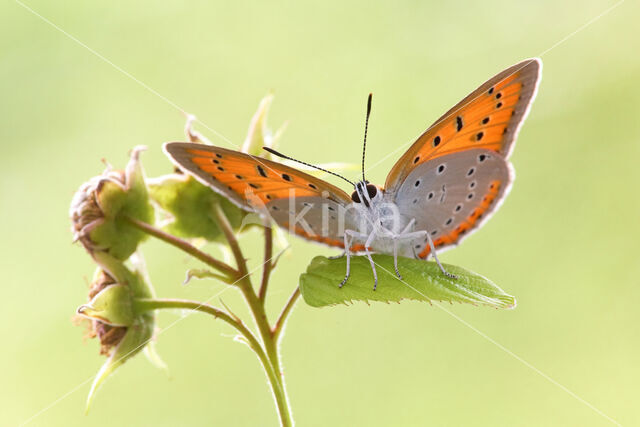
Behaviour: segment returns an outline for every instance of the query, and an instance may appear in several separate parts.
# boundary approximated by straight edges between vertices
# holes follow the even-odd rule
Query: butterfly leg
[[[371,254],[369,250],[371,244],[377,235],[375,231],[373,231],[368,237],[365,243],[365,252],[371,266],[374,278],[374,285],[373,290],[375,291],[377,287],[378,281],[377,272],[375,266],[375,264],[371,256]]]
[[[399,271],[398,266],[398,257],[397,253],[398,247],[398,241],[403,238],[403,236],[408,234],[410,229],[412,228],[415,222],[415,219],[411,219],[411,220],[407,225],[402,231],[401,233],[393,237],[393,246],[394,266],[395,272],[397,277],[401,280],[403,280],[403,278]],[[412,244],[412,248],[414,252],[414,256],[417,258],[415,255],[415,249]]]
[[[398,266],[398,260],[397,249],[398,243],[397,239],[393,239],[393,247],[394,265],[395,273],[397,277],[401,280],[403,280],[403,278],[399,271]]]
[[[350,275],[350,256],[351,258],[350,250],[351,242],[354,236],[352,234],[351,230],[345,230],[344,237],[344,251],[345,249],[344,255],[346,255],[346,274],[344,278],[339,285],[339,289],[346,283]]]
[[[351,230],[345,230],[344,236],[345,254],[347,258],[347,264],[346,273],[345,277],[339,285],[340,288],[345,284],[350,276],[350,261],[351,255],[350,248],[354,237],[363,238],[367,238],[365,245],[365,252],[368,258],[373,272],[374,278],[374,290],[376,290],[378,280],[377,276],[377,272],[375,268],[375,264],[371,256],[369,248],[376,235],[375,231],[368,236],[359,232]]]
[[[457,279],[457,276],[451,273],[447,272],[440,262],[437,256],[434,244],[428,231],[406,232],[408,225],[403,232],[394,237],[394,259],[395,257],[396,240],[408,240],[412,242],[417,239],[421,239],[426,236],[429,245],[434,258],[437,264],[441,271],[444,275],[453,279]],[[415,249],[412,243],[412,247],[414,251],[414,257],[419,258],[415,252]],[[411,222],[409,225],[413,225]]]
[[[435,247],[432,240],[429,232],[425,231],[424,233],[426,234],[427,239],[430,246],[431,252],[437,264],[444,275],[453,279],[457,279],[457,275],[447,272],[442,265],[439,260],[436,253]]]
[[[414,259],[419,259],[419,254],[416,252],[415,247],[414,245],[411,245],[412,250]]]

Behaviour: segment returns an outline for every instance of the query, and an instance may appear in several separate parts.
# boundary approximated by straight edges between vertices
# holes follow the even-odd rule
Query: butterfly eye
[[[372,199],[376,196],[377,192],[377,187],[374,185],[368,184],[366,187],[369,198]]]
[[[361,203],[361,201],[357,191],[354,191],[351,196],[352,201],[356,203]]]

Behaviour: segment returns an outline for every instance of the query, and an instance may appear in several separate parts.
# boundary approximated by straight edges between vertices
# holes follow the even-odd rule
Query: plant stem
[[[247,264],[238,242],[235,236],[232,228],[226,215],[219,204],[214,205],[214,213],[218,222],[218,224],[223,232],[236,261],[238,274],[245,278],[248,274]]]
[[[130,217],[122,217],[126,222],[142,231],[176,247],[182,250],[211,267],[222,273],[231,280],[243,275],[237,270],[225,263],[214,258],[198,249],[186,241],[165,232],[146,223]]]
[[[284,328],[287,318],[300,295],[300,288],[296,286],[296,288],[290,297],[282,311],[272,330],[272,336],[274,340],[278,343],[279,338]]]
[[[136,228],[184,251],[221,273],[228,279],[227,283],[234,283],[241,292],[249,308],[260,335],[260,340],[249,330],[239,318],[222,310],[207,304],[194,301],[175,299],[144,299],[136,300],[136,309],[140,311],[177,308],[188,309],[209,314],[226,322],[240,332],[259,359],[268,378],[277,408],[281,424],[285,427],[293,426],[293,422],[285,387],[278,348],[282,329],[287,317],[300,294],[299,289],[296,289],[285,306],[273,329],[267,318],[264,304],[267,288],[271,273],[275,265],[273,258],[272,230],[266,226],[264,231],[265,245],[265,254],[262,279],[259,293],[255,292],[245,258],[226,215],[218,204],[214,208],[214,214],[234,256],[237,269],[201,251],[188,242],[145,223],[129,217],[124,217],[125,221]]]
[[[256,294],[247,271],[246,261],[228,220],[224,212],[218,204],[214,208],[216,219],[234,255],[237,266],[239,272],[244,272],[243,277],[238,282],[241,291],[250,309],[260,333],[268,355],[270,353],[269,348],[271,345],[271,332],[268,320],[262,302]]]
[[[188,309],[205,313],[224,321],[240,332],[247,341],[248,345],[256,354],[263,367],[269,381],[276,403],[282,426],[288,427],[293,425],[288,402],[281,379],[272,365],[273,361],[269,358],[256,338],[253,334],[239,319],[235,318],[223,311],[207,304],[194,301],[175,299],[139,299],[135,301],[135,308],[137,312],[141,312],[162,309]]]
[[[274,262],[272,261],[273,255],[273,231],[266,222],[263,226],[264,238],[265,241],[263,271],[258,296],[260,300],[264,305],[268,285],[271,273],[274,267]]]
[[[208,304],[195,301],[179,299],[136,299],[134,303],[136,312],[152,311],[158,309],[189,309],[193,311],[199,311],[213,316],[224,321],[239,331],[247,340],[252,348],[256,346],[261,349],[258,341],[251,331],[240,321],[227,313],[219,309]]]
[[[260,334],[265,351],[277,378],[277,390],[274,386],[274,395],[277,404],[282,426],[288,426],[292,425],[292,420],[285,388],[279,356],[278,345],[272,334],[271,329],[265,310],[264,304],[255,291],[248,274],[244,274],[238,282],[239,287],[250,310]],[[246,261],[228,220],[223,210],[219,206],[215,206],[214,211],[218,223],[225,236],[235,258],[239,272],[247,272]],[[265,259],[265,263],[270,263],[271,259]]]

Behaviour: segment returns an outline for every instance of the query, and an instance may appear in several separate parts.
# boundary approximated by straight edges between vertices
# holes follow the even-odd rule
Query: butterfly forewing
[[[421,164],[413,169],[398,190],[395,200],[400,212],[408,218],[415,219],[415,230],[428,231],[437,249],[456,244],[464,237],[476,229],[497,207],[508,191],[512,180],[512,172],[509,163],[493,151],[484,149],[475,149],[457,153],[445,155]],[[414,242],[415,253],[425,259],[431,251],[426,238],[421,241]]]
[[[417,140],[393,167],[387,178],[385,187],[388,192],[395,193],[414,168],[432,159],[449,154],[477,148],[482,148],[494,151],[506,159],[510,155],[519,129],[536,94],[540,74],[541,62],[536,58],[523,61],[506,69],[483,84],[442,116],[425,132]]]
[[[342,190],[325,181],[290,167],[262,158],[235,151],[208,145],[189,143],[172,142],[164,145],[164,150],[177,166],[203,183],[231,200],[243,209],[269,215],[280,226],[289,229],[305,238],[335,246],[343,246],[343,227],[352,227],[353,220],[350,215],[338,215],[338,210],[344,210],[351,202],[350,197]],[[324,210],[329,213],[324,220],[320,215]]]

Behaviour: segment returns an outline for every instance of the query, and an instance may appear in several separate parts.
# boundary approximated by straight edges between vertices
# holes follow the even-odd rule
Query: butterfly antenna
[[[368,123],[371,111],[372,97],[372,93],[370,93],[368,97],[367,108],[364,136],[363,148],[362,161],[362,175],[363,181],[367,182],[366,181],[365,176],[365,163],[366,143],[367,137]]]
[[[283,154],[271,148],[267,147],[263,147],[263,149],[272,154],[278,157],[296,162],[304,165],[324,172],[340,178],[344,180],[350,184],[355,187],[355,183],[344,177],[334,172],[325,169],[315,165],[301,161]]]

